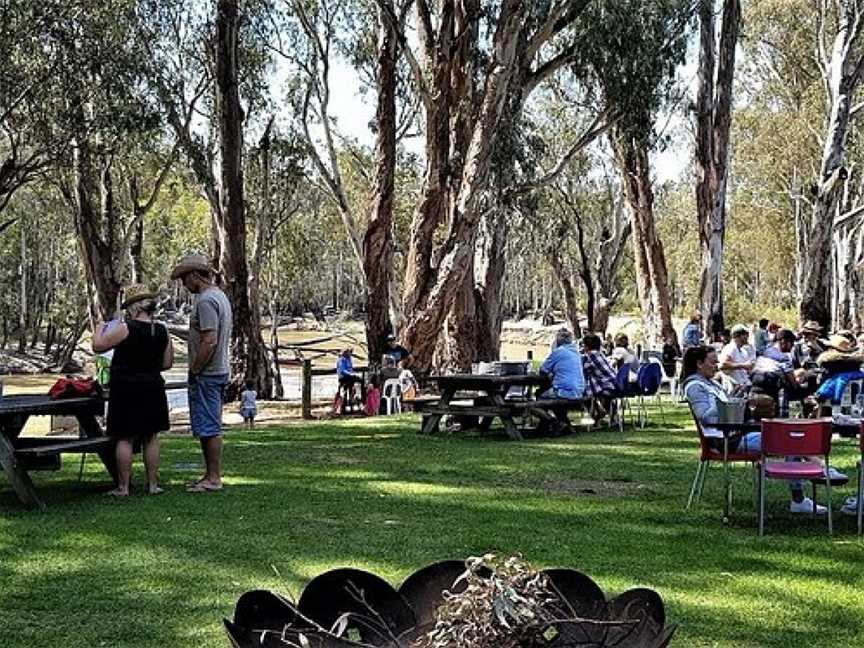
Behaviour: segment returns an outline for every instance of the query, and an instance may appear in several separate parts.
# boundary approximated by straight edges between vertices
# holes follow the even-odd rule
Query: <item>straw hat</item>
[[[121,309],[126,309],[136,302],[148,299],[155,299],[158,295],[158,293],[153,291],[143,284],[133,284],[124,289],[124,299],[121,305]]]
[[[801,334],[808,333],[816,335],[820,335],[823,329],[818,322],[811,320],[805,322],[799,332]]]
[[[847,337],[837,334],[829,337],[826,343],[827,347],[846,354],[855,352],[857,350],[854,344]]]
[[[208,274],[213,274],[215,271],[210,262],[204,255],[198,254],[190,254],[182,257],[171,273],[171,280],[179,279],[191,272],[199,272]]]

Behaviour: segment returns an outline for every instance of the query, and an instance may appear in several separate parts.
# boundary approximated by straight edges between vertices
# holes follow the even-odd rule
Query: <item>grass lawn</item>
[[[666,601],[669,619],[680,625],[674,646],[772,647],[858,647],[864,645],[864,544],[855,537],[854,519],[837,514],[834,539],[828,538],[824,520],[789,516],[785,484],[771,484],[767,537],[758,539],[749,492],[749,472],[736,469],[736,509],[729,527],[721,524],[721,469],[711,469],[699,511],[683,511],[696,462],[695,433],[683,408],[662,424],[640,431],[584,433],[570,438],[511,442],[499,438],[419,437],[413,416],[292,425],[226,435],[226,491],[213,494],[186,494],[181,485],[200,471],[200,457],[191,438],[164,438],[162,478],[170,490],[163,496],[114,501],[97,494],[106,484],[97,460],[89,461],[84,485],[77,484],[77,462],[70,456],[61,472],[36,474],[37,486],[49,502],[44,513],[21,508],[4,478],[0,479],[0,645],[7,647],[227,647],[220,623],[243,591],[261,587],[296,595],[310,576],[341,565],[371,569],[396,584],[418,567],[439,559],[475,555],[492,550],[520,553],[540,566],[572,566],[592,576],[609,595],[639,584],[657,589]],[[854,475],[853,441],[836,441],[834,464]],[[852,488],[835,491],[835,511]],[[136,483],[141,484],[141,467],[136,465]]]

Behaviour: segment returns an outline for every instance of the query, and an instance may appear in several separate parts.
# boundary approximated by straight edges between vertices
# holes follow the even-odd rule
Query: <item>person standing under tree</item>
[[[142,285],[133,285],[126,289],[125,298],[120,307],[126,311],[125,321],[114,320],[106,324],[98,321],[93,336],[92,346],[95,353],[103,353],[112,350],[107,426],[107,436],[117,439],[116,452],[118,479],[117,487],[107,494],[123,498],[129,495],[130,488],[132,455],[143,447],[144,462],[147,475],[147,489],[150,494],[162,493],[158,480],[160,451],[158,433],[170,429],[168,407],[164,381],[161,372],[173,366],[173,348],[166,327],[153,321],[153,315],[156,309],[156,294]]]
[[[214,284],[215,272],[206,257],[196,254],[183,257],[171,273],[171,278],[181,280],[185,288],[196,297],[190,320],[188,344],[188,392],[191,432],[200,442],[206,466],[205,475],[188,486],[188,492],[204,492],[221,490],[223,486],[221,469],[223,388],[228,384],[230,371],[230,342],[233,322],[231,305],[225,293]]]

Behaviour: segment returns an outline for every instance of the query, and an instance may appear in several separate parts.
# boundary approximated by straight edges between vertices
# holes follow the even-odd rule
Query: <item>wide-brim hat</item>
[[[816,335],[822,335],[823,328],[818,322],[811,320],[807,321],[806,320],[799,331],[799,335],[800,334],[808,333]]]
[[[733,326],[729,334],[733,337],[740,335],[749,335],[750,331],[746,326],[741,324],[736,324],[738,325]]]
[[[191,272],[200,272],[213,275],[215,271],[208,258],[200,254],[191,254],[182,257],[173,270],[171,274],[171,280],[179,279]]]
[[[843,335],[836,334],[830,336],[826,342],[826,346],[830,348],[845,354],[850,354],[856,352],[857,348],[853,342]]]
[[[158,292],[152,290],[144,284],[133,284],[124,289],[124,299],[121,304],[121,308],[126,309],[133,304],[140,301],[148,299],[154,299],[158,296]]]

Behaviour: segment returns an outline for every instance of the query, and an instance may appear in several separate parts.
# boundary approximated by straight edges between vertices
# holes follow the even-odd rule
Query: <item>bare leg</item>
[[[222,482],[221,473],[221,462],[222,440],[222,436],[214,436],[200,439],[206,465],[206,480],[212,485],[217,486],[221,486]]]
[[[159,486],[158,476],[158,472],[160,460],[160,447],[158,435],[153,435],[147,441],[144,446],[143,453],[144,462],[147,474],[148,489],[151,494],[156,494],[163,491]]]
[[[117,441],[116,450],[116,458],[118,474],[118,486],[108,494],[120,496],[127,496],[129,493],[131,474],[131,465],[133,450],[132,443],[126,439],[121,439]]]

